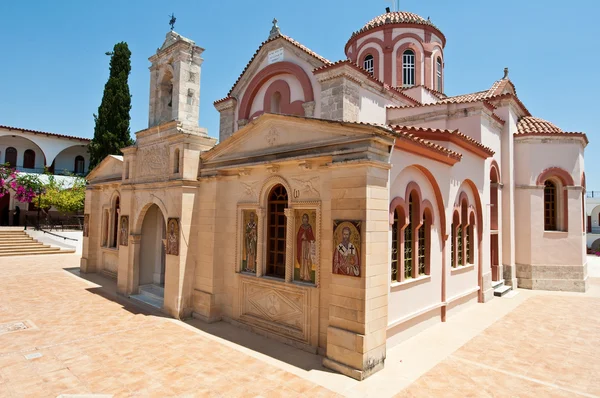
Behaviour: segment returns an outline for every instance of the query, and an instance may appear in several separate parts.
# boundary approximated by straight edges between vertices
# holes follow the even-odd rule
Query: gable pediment
[[[298,65],[304,69],[307,74],[311,73],[314,69],[322,66],[329,62],[298,43],[294,41],[286,36],[281,35],[263,43],[256,52],[242,72],[238,79],[229,92],[229,96],[239,98],[243,93],[254,76],[263,69],[272,64],[279,62],[290,62]]]
[[[208,152],[202,154],[202,161],[203,167],[218,167],[227,165],[260,163],[287,158],[306,158],[324,156],[331,156],[357,146],[368,146],[371,140],[386,136],[385,128],[348,123],[343,123],[309,118],[268,114],[264,114],[259,117]],[[390,138],[391,146],[394,138]]]
[[[122,180],[123,164],[123,156],[109,155],[104,159],[90,172],[86,178],[90,183],[112,180]]]

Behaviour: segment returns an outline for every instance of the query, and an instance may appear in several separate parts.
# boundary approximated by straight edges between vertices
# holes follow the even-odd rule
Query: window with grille
[[[544,188],[544,230],[555,231],[557,230],[556,213],[556,191],[557,191],[555,182],[550,181],[546,181]]]
[[[456,266],[455,257],[455,251],[456,231],[456,227],[454,223],[452,223],[451,230],[451,267],[455,267]]]
[[[472,243],[473,225],[471,224],[466,227],[466,263],[468,264],[472,264],[473,262],[472,250],[473,251]]]
[[[281,278],[285,278],[285,262],[286,254],[285,250],[286,244],[286,218],[284,212],[288,204],[288,197],[286,189],[281,185],[276,185],[270,192],[268,197],[267,232],[267,250],[266,275]]]
[[[372,75],[374,74],[374,60],[373,56],[369,54],[364,59],[363,64],[363,68]]]
[[[418,275],[422,275],[426,274],[426,228],[428,228],[427,222],[425,217],[423,217],[423,223],[418,232]]]
[[[459,266],[464,265],[463,254],[463,238],[462,240],[463,234],[463,229],[464,227],[462,225],[458,227],[457,245],[458,259],[458,264]]]
[[[398,220],[398,213],[396,209],[394,212],[394,219],[392,229],[392,237],[391,260],[391,281],[400,281],[399,275],[398,262],[398,257],[400,245],[398,229],[399,225]]]
[[[408,279],[412,277],[413,265],[413,194],[411,193],[409,197],[409,204],[408,208],[409,216],[409,220],[408,224],[404,230],[404,278]]]
[[[115,204],[113,210],[113,226],[111,239],[110,243],[110,247],[114,248],[118,248],[117,242],[118,230],[119,217],[120,209],[120,204],[119,197],[117,197],[115,201]]]
[[[403,54],[402,61],[403,81],[403,86],[406,87],[415,85],[415,53],[411,50],[406,50]]]
[[[437,90],[441,92],[443,91],[442,88],[442,62],[440,58],[437,58],[436,66],[437,86]]]

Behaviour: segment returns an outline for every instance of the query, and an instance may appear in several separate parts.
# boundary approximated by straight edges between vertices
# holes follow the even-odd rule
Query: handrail
[[[587,191],[586,193],[586,197],[589,198],[600,198],[600,191]]]
[[[47,233],[54,236],[65,239],[76,241],[78,241],[78,239],[71,238],[56,234],[45,230],[40,227],[39,230],[45,233]]]

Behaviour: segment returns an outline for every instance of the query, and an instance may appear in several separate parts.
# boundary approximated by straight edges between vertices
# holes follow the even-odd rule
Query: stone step
[[[31,241],[34,239],[30,237],[11,237],[9,238],[0,238],[0,243],[7,242],[14,242],[27,241]]]
[[[164,288],[153,284],[146,284],[148,285],[143,285],[139,286],[139,294],[142,295],[152,298],[154,298],[162,300],[164,299]]]
[[[55,249],[60,250],[60,248],[55,248],[48,245],[45,245],[39,244],[35,246],[17,247],[8,247],[0,248],[0,253],[5,253],[16,252],[25,250],[30,251],[44,251],[51,250]]]
[[[1,234],[0,232],[0,240],[6,238],[12,238],[23,237],[27,237],[30,235],[24,234],[26,233],[12,234]]]
[[[0,257],[17,256],[39,255],[50,254],[68,254],[75,253],[75,250],[68,250],[56,248],[52,248],[52,250],[48,251],[35,251],[23,250],[19,252],[7,253],[0,253]]]
[[[502,279],[498,281],[492,281],[492,288],[495,289],[504,285],[504,279]]]
[[[40,243],[36,240],[30,239],[32,240],[26,240],[15,242],[7,242],[0,240],[0,248],[5,247],[17,247],[35,245]]]
[[[503,285],[495,289],[494,290],[494,296],[501,297],[508,293],[512,288],[509,286]]]

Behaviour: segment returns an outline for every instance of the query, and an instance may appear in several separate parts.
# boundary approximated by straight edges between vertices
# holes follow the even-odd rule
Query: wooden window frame
[[[281,184],[277,184],[270,188],[267,198],[266,221],[266,246],[265,269],[265,276],[281,279],[286,279],[286,262],[287,218],[285,214],[285,210],[289,205],[289,194],[286,188]],[[282,189],[285,194],[285,199],[272,199],[275,194],[275,189]],[[282,264],[277,265],[280,254],[282,257]],[[278,246],[281,241],[284,247],[280,250]],[[279,236],[281,228],[283,231],[283,237]],[[270,258],[271,253],[274,255],[273,263]],[[272,216],[275,217],[275,222],[271,223]],[[280,217],[283,217],[283,223],[279,223]],[[278,270],[283,269],[283,273],[279,275]],[[274,237],[272,228],[276,228]]]

